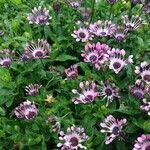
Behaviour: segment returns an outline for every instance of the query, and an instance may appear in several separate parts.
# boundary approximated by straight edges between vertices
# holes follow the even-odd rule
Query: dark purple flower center
[[[22,61],[24,61],[24,62],[29,60],[29,56],[25,54],[23,54],[22,57]]]
[[[109,0],[107,1],[111,4],[113,4],[117,1],[115,0]]]
[[[28,119],[31,119],[36,115],[35,112],[29,112],[28,116],[27,114]]]
[[[4,61],[3,64],[3,66],[7,66],[5,67],[10,66],[11,62],[12,61]]]
[[[35,53],[35,57],[39,57],[39,58],[43,57],[43,52],[42,51],[38,51]]]
[[[70,140],[72,146],[77,146],[78,144],[78,139],[76,137],[72,137]]]
[[[121,66],[120,62],[114,62],[113,65],[114,69],[119,69]]]
[[[85,101],[90,102],[93,100],[93,96],[91,95],[87,95],[85,99]]]
[[[83,32],[80,32],[79,35],[80,38],[85,38],[86,36],[87,35]]]
[[[142,91],[135,91],[137,92],[133,92],[135,93],[133,94],[136,98],[141,99],[143,98],[144,94]]]
[[[122,42],[124,39],[124,37],[120,35],[118,36],[116,36],[116,40],[119,42]]]
[[[105,92],[107,96],[111,96],[112,94],[112,89],[108,88],[106,88]]]
[[[89,60],[93,62],[97,60],[97,56],[93,55],[91,56],[90,56]]]
[[[148,74],[144,76],[144,80],[148,81],[149,83],[150,81],[150,74],[149,76]]]
[[[102,37],[103,36],[106,35],[106,32],[102,31],[104,32],[101,32]]]
[[[112,131],[112,132],[114,135],[118,135],[120,130],[119,127],[115,126]]]
[[[32,93],[31,94],[32,96],[36,96],[38,92],[36,91],[38,90],[34,90],[30,92]]]
[[[144,149],[146,150],[150,150],[150,145],[149,145]]]

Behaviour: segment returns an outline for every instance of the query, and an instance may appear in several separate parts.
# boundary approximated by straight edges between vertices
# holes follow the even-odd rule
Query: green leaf
[[[5,109],[1,107],[0,108],[0,115],[5,116]]]
[[[9,72],[10,71],[5,68],[0,68],[0,80],[4,81],[9,82],[12,80],[11,76]]]
[[[69,55],[62,54],[60,55],[56,58],[56,61],[61,61],[74,60],[78,60],[77,57],[76,57]]]

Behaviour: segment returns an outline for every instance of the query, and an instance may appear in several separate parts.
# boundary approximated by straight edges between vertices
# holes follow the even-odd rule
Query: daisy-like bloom
[[[89,29],[89,31],[93,34],[97,36],[104,37],[109,36],[113,36],[111,35],[115,32],[116,28],[116,25],[111,22],[112,21],[107,20],[103,21],[99,20],[98,21],[92,24],[90,24]]]
[[[67,77],[68,80],[75,79],[78,77],[78,73],[77,66],[78,68],[77,64],[70,66],[69,68],[65,69],[65,73]]]
[[[41,85],[35,84],[31,84],[27,86],[26,85],[25,90],[27,95],[31,96],[35,96],[39,93],[39,89],[43,86]]]
[[[122,17],[124,22],[124,24],[127,30],[132,31],[130,30],[136,29],[140,27],[141,27],[142,24],[146,24],[145,23],[142,19],[142,18],[137,15],[136,16],[132,15],[132,16],[129,20],[129,16],[127,15],[126,15]]]
[[[0,36],[3,36],[4,34],[4,32],[0,30]]]
[[[54,98],[52,95],[47,95],[47,99],[46,97],[45,102],[49,103],[49,104],[53,103],[55,99]]]
[[[31,119],[35,118],[37,116],[38,110],[35,104],[33,103],[35,102],[31,102],[27,100],[27,101],[24,102],[19,105],[19,106],[15,108],[15,114],[17,118],[26,119],[28,120]]]
[[[114,49],[114,48],[110,50],[109,50],[106,55],[107,59],[108,57],[109,64],[109,68],[111,69],[117,74],[128,64],[133,63],[132,57],[134,56],[132,55],[130,55],[126,60],[125,57],[126,53],[125,50],[121,49],[122,50],[118,49]]]
[[[5,67],[9,67],[11,65],[12,61],[13,60],[9,57],[1,57],[0,60],[0,66]]]
[[[104,97],[104,100],[106,97],[107,101],[107,107],[108,105],[108,104],[112,102],[115,98],[120,98],[119,93],[119,89],[115,84],[108,81],[105,82],[105,84],[102,80],[101,82],[101,86],[99,86],[100,90],[100,96]]]
[[[60,122],[56,116],[49,116],[46,122],[48,123],[46,124],[51,123],[52,125],[52,131],[55,132],[59,132],[61,127],[61,126]]]
[[[49,43],[48,44],[47,40],[42,39],[38,39],[38,41],[36,42],[27,43],[25,49],[25,53],[29,55],[34,59],[37,59],[48,58],[48,52],[49,52],[51,51]]]
[[[83,1],[84,0],[67,0],[68,4],[74,9],[76,10],[80,8]]]
[[[132,3],[135,5],[142,2],[140,1],[142,0],[132,0]]]
[[[123,42],[126,38],[128,33],[128,29],[126,29],[122,27],[117,27],[115,31],[114,29],[113,35],[114,39],[118,42]]]
[[[105,56],[106,52],[111,49],[108,45],[104,44],[100,44],[99,42],[95,44],[89,44],[85,45],[85,49],[84,53],[81,54],[81,55],[84,59],[84,61],[90,63],[95,66],[95,68],[99,70],[102,64],[107,60]]]
[[[144,10],[147,15],[150,15],[150,2],[148,3],[144,6]]]
[[[150,150],[150,134],[144,134],[140,136],[140,138],[139,136],[135,142],[135,144],[133,150]]]
[[[150,116],[150,102],[145,98],[144,97],[143,102],[144,104],[140,106],[141,109],[147,111],[149,116]]]
[[[84,7],[80,9],[80,11],[81,17],[84,22],[88,21],[88,20],[90,17],[92,12],[91,8],[86,8]]]
[[[96,92],[96,87],[97,87],[96,83],[92,81],[93,82],[86,81],[84,82],[80,82],[79,87],[80,87],[82,91],[80,94],[77,90],[73,89],[72,92],[77,95],[74,97],[73,96],[72,102],[75,104],[82,104],[80,103],[85,104],[90,103],[94,101],[95,101],[95,99],[99,96],[99,92]]]
[[[83,149],[87,149],[87,147],[82,144],[84,142],[88,140],[88,136],[84,133],[84,128],[80,128],[73,125],[74,126],[72,126],[69,128],[68,128],[66,133],[65,134],[62,130],[60,133],[60,135],[59,139],[65,142],[61,143],[58,143],[57,146],[58,147],[62,148],[60,149],[63,150],[74,150]]]
[[[125,125],[127,121],[128,120],[124,119],[119,120],[115,118],[111,115],[108,115],[103,124],[102,122],[100,125],[101,129],[100,131],[103,133],[107,133],[110,134],[106,137],[105,142],[105,144],[110,144],[114,139],[119,138],[119,139],[122,138],[123,132],[122,130],[124,125]]]
[[[83,27],[80,27],[80,28],[74,31],[71,35],[75,38],[77,42],[81,41],[82,42],[87,42],[88,40],[92,40],[92,36],[87,28]]]
[[[116,3],[118,1],[116,0],[107,0],[108,3],[112,5]]]
[[[61,7],[61,3],[59,1],[55,1],[53,4],[53,10],[57,13],[60,11]]]
[[[132,95],[136,98],[139,99],[143,99],[145,95],[146,95],[149,90],[149,88],[145,86],[147,85],[143,84],[145,83],[140,80],[136,80],[135,84],[130,86],[129,85],[129,90]]]
[[[30,58],[30,56],[28,54],[24,53],[23,53],[21,57],[21,59],[25,64]]]
[[[146,83],[150,84],[150,65],[146,62],[145,61],[141,63],[140,66],[136,66],[135,69],[135,73],[139,75],[140,77],[141,75],[141,77],[145,82],[146,80]]]
[[[28,15],[27,19],[28,19],[30,24],[45,25],[49,25],[49,20],[53,17],[49,16],[49,10],[45,9],[47,8],[42,8],[40,5],[38,8],[36,7],[33,8],[31,13]]]

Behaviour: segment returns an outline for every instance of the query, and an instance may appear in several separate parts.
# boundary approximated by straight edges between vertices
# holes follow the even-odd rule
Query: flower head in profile
[[[77,69],[78,65],[76,64],[69,67],[70,68],[65,69],[65,73],[67,77],[68,80],[75,79],[78,77],[78,70]]]
[[[130,19],[128,15],[126,15],[122,17],[123,19],[124,24],[127,30],[131,31],[132,30],[136,29],[140,27],[144,24],[146,23],[142,20],[142,18],[137,15],[136,16],[134,15],[132,15]]]
[[[126,119],[122,119],[120,120],[115,118],[111,115],[110,115],[105,119],[104,123],[100,123],[101,131],[103,133],[108,133],[108,134],[105,140],[105,144],[110,144],[114,139],[119,138],[119,139],[122,138],[123,133],[123,129],[122,131],[124,125],[125,125],[127,121]]]
[[[5,34],[4,31],[0,30],[0,37],[4,35]]]
[[[80,13],[81,17],[84,22],[88,21],[88,20],[90,17],[92,13],[92,12],[91,8],[87,8],[84,7],[80,8]]]
[[[27,19],[28,19],[30,24],[43,25],[49,25],[49,21],[52,17],[49,16],[49,10],[45,9],[47,8],[42,8],[40,5],[38,8],[36,7],[33,8],[31,13],[28,15]]]
[[[36,117],[38,113],[38,110],[35,104],[33,103],[35,102],[31,102],[27,100],[28,101],[26,101],[22,103],[17,107],[15,109],[15,114],[17,118],[24,119],[28,119],[26,120],[32,119]]]
[[[135,84],[130,86],[129,85],[129,90],[132,95],[136,98],[139,99],[143,99],[147,93],[148,93],[149,89],[145,84],[145,83],[140,80],[136,80]]]
[[[119,89],[115,84],[108,81],[105,82],[105,83],[102,81],[101,80],[101,85],[99,86],[100,92],[100,96],[104,98],[105,99],[107,99],[107,105],[112,102],[115,98],[120,98],[119,93]]]
[[[96,91],[96,87],[97,87],[96,83],[92,81],[93,82],[86,81],[84,82],[80,82],[79,87],[80,85],[81,90],[82,90],[80,94],[77,90],[73,89],[72,92],[77,96],[73,97],[73,98],[72,100],[74,104],[85,104],[90,103],[94,101],[95,101],[96,97],[100,96],[99,95],[99,92]]]
[[[150,117],[150,101],[147,100],[149,99],[144,98],[143,101],[143,105],[140,106],[141,109],[147,111],[147,112]]]
[[[92,36],[89,31],[86,27],[80,27],[79,29],[75,30],[74,31],[71,35],[75,38],[77,42],[81,41],[82,42],[86,42],[90,40],[92,40]]]
[[[132,55],[131,55],[127,58],[126,59],[126,54],[125,50],[121,49],[122,50],[118,49],[114,49],[114,48],[112,49],[107,52],[106,56],[108,59],[109,64],[109,68],[111,69],[117,74],[127,65],[131,63],[133,63],[132,57],[134,56]]]
[[[39,89],[40,89],[42,85],[36,84],[31,84],[27,86],[26,85],[25,90],[27,95],[31,96],[35,96],[39,93]]]
[[[116,0],[107,0],[108,3],[112,5],[116,3],[118,1]]]
[[[140,66],[136,66],[135,69],[135,73],[139,75],[146,83],[150,84],[150,65],[145,61],[141,63]]]
[[[84,128],[80,128],[73,125],[74,126],[72,126],[68,128],[66,133],[65,134],[62,130],[60,133],[60,137],[58,138],[62,141],[64,142],[62,143],[58,143],[57,146],[58,147],[62,148],[60,149],[63,150],[72,150],[85,149],[85,150],[88,148],[81,143],[88,141],[86,140],[88,140],[88,136],[84,133]]]
[[[107,60],[105,56],[106,52],[111,49],[110,48],[109,46],[105,44],[100,44],[99,42],[95,44],[94,43],[92,44],[86,44],[85,46],[85,50],[81,55],[84,59],[84,61],[92,64],[95,68],[99,70],[102,64]]]
[[[22,62],[26,63],[26,61],[27,63],[30,58],[30,55],[26,53],[23,53],[21,57]]]
[[[149,1],[146,5],[145,3],[144,10],[146,15],[150,15],[150,3]]]
[[[111,22],[112,21],[107,20],[103,21],[99,20],[98,21],[92,24],[90,24],[89,29],[90,32],[94,35],[102,37],[111,36],[113,36],[111,35],[115,32],[116,28],[116,25]]]
[[[135,142],[133,150],[150,150],[150,134],[144,134],[139,137],[137,139]]]
[[[49,42],[48,44],[47,40],[42,39],[38,39],[38,41],[36,42],[27,43],[25,49],[25,53],[32,57],[34,59],[41,59],[50,57],[48,55],[48,54],[51,50],[50,47]]]
[[[74,9],[76,10],[80,8],[82,3],[83,3],[83,0],[67,0],[68,4]]]
[[[140,1],[142,0],[132,0],[132,3],[135,5],[142,2]]]

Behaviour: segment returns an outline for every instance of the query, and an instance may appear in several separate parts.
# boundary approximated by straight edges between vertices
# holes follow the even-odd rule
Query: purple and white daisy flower
[[[16,107],[14,112],[17,118],[24,119],[28,119],[26,120],[32,119],[36,117],[38,113],[38,110],[35,104],[33,103],[35,102],[31,102],[27,100],[28,101],[26,101],[22,103],[17,107]]]
[[[74,97],[73,96],[72,102],[75,104],[85,104],[90,103],[94,101],[95,101],[95,99],[99,96],[99,92],[96,91],[96,87],[97,87],[96,83],[92,81],[93,82],[86,81],[84,82],[80,82],[80,83],[79,85],[82,91],[80,94],[77,90],[73,89],[72,92],[77,95]]]
[[[92,40],[92,36],[87,28],[83,27],[80,27],[80,28],[76,30],[71,34],[73,38],[74,37],[78,43],[80,40],[82,42],[86,42],[90,40]]]
[[[145,98],[144,97],[143,102],[144,104],[140,106],[141,109],[147,111],[149,116],[150,116],[150,102]]]
[[[25,53],[32,57],[34,59],[40,59],[47,58],[50,56],[47,56],[50,51],[51,51],[49,43],[48,44],[47,40],[42,39],[38,39],[38,41],[36,42],[27,43],[25,49]]]
[[[12,61],[13,60],[9,57],[1,57],[0,60],[0,66],[5,67],[9,67],[11,65]]]
[[[95,44],[93,43],[94,44],[89,44],[85,45],[85,50],[81,55],[84,59],[84,61],[90,63],[95,66],[95,68],[99,70],[102,64],[107,60],[105,56],[106,52],[111,49],[110,48],[109,46],[105,44],[100,44],[99,42]]]
[[[49,25],[49,20],[53,18],[50,16],[49,15],[49,10],[45,8],[42,8],[40,5],[38,8],[36,7],[33,8],[31,13],[28,15],[27,19],[28,19],[30,24],[45,25]]]
[[[23,53],[21,57],[22,62],[26,63],[30,58],[30,57],[27,53]]]
[[[84,0],[67,0],[68,4],[74,9],[76,10],[80,8],[83,1]]]
[[[112,5],[116,3],[118,1],[116,0],[107,0],[108,3]]]
[[[139,75],[147,84],[150,84],[150,65],[145,61],[141,63],[140,66],[136,66],[135,69],[135,73]]]
[[[142,20],[142,18],[137,15],[136,16],[134,15],[132,15],[130,19],[128,15],[126,15],[122,17],[123,19],[124,24],[127,30],[131,31],[140,27],[142,27],[140,26],[146,23]]]
[[[90,24],[89,29],[90,32],[94,35],[102,37],[111,36],[112,36],[112,35],[116,29],[116,25],[111,22],[112,21],[107,20],[103,21],[99,20],[98,21],[92,24]]]
[[[148,93],[149,89],[148,87],[145,86],[147,85],[143,84],[145,83],[140,80],[136,80],[135,84],[130,86],[129,85],[129,90],[132,95],[136,98],[139,99],[143,99],[146,94]]]
[[[142,0],[132,0],[132,3],[135,5],[142,2],[140,1]]]
[[[4,31],[0,30],[0,37],[4,35],[5,34]]]
[[[62,141],[65,141],[62,143],[58,143],[57,146],[58,147],[62,148],[60,149],[63,150],[72,150],[85,149],[85,150],[88,148],[82,144],[83,142],[87,141],[89,137],[84,133],[84,128],[80,128],[73,125],[74,126],[72,126],[69,128],[68,128],[66,133],[65,134],[62,130],[60,133],[60,137],[58,138]]]
[[[31,84],[27,86],[26,85],[25,90],[27,95],[31,96],[35,96],[39,93],[39,89],[43,86],[41,85],[35,84]]]
[[[109,115],[108,117],[107,115],[107,119],[106,117],[104,123],[100,123],[101,130],[99,131],[103,133],[107,133],[109,134],[106,138],[105,140],[105,144],[110,144],[114,139],[119,138],[119,139],[122,138],[123,132],[122,130],[124,125],[125,125],[127,121],[128,120],[124,119],[119,120],[115,118],[111,115]]]
[[[135,142],[133,150],[150,150],[150,134],[142,134],[140,137],[139,136]]]
[[[76,64],[69,67],[70,68],[65,69],[65,73],[67,77],[68,80],[75,79],[78,77],[78,70],[77,69],[78,65]]]
[[[144,8],[145,14],[150,15],[150,2],[148,3],[144,6]]]
[[[107,99],[107,103],[106,106],[108,106],[108,104],[112,102],[115,98],[120,98],[119,93],[119,89],[115,84],[108,81],[105,82],[105,84],[102,80],[101,82],[101,83],[100,87],[99,85],[100,93],[99,95],[105,99]]]
[[[132,55],[130,55],[126,60],[125,57],[126,53],[125,50],[121,49],[122,50],[118,49],[114,49],[114,48],[108,51],[107,52],[106,57],[108,58],[109,64],[109,68],[111,69],[117,74],[127,65],[131,63],[133,63],[132,57],[134,56]]]

